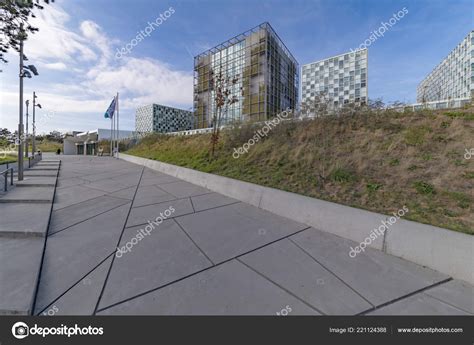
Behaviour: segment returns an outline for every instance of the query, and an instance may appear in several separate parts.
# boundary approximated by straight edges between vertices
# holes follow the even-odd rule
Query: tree
[[[0,62],[8,63],[8,60],[6,60],[5,55],[10,48],[19,51],[19,47],[21,36],[26,40],[29,33],[34,33],[38,31],[38,28],[31,26],[28,22],[30,18],[35,18],[33,11],[35,8],[40,10],[44,8],[40,3],[40,0],[0,0]],[[42,0],[47,4],[55,0]],[[21,32],[21,27],[23,27],[23,32]]]
[[[382,110],[386,108],[386,106],[382,99],[383,98],[377,98],[375,99],[369,99],[368,102],[368,108],[372,110],[378,111]]]
[[[211,152],[209,156],[214,157],[216,147],[218,143],[220,135],[220,131],[222,120],[227,114],[228,106],[239,101],[233,89],[239,80],[239,76],[238,74],[232,77],[228,76],[223,73],[221,68],[215,76],[212,71],[210,81],[212,90],[214,91],[215,110],[212,115]]]

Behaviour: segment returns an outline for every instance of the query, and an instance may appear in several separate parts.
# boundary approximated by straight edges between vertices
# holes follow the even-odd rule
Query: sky
[[[29,59],[28,63],[36,66],[40,75],[24,81],[24,99],[32,99],[33,90],[38,94],[37,100],[43,107],[36,112],[37,133],[45,133],[55,130],[63,132],[74,130],[83,131],[110,127],[110,121],[103,116],[115,94],[119,92],[120,128],[134,130],[135,109],[146,104],[155,103],[187,109],[192,108],[193,76],[193,57],[204,51],[264,22],[269,22],[301,66],[308,63],[346,52],[359,46],[376,30],[405,8],[407,13],[369,46],[368,77],[369,99],[382,98],[384,102],[402,101],[408,103],[416,102],[416,85],[441,62],[473,28],[474,8],[472,0],[353,0],[276,0],[270,1],[248,0],[94,0],[57,0],[38,13],[31,23],[40,29],[25,42],[25,54]],[[18,54],[12,51],[7,54],[8,64],[0,64],[0,127],[17,129],[19,108]],[[117,53],[161,15],[163,19],[139,42],[128,52],[124,54]]]

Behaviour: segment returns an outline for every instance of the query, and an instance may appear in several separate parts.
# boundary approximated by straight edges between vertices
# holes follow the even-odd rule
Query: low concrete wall
[[[242,201],[271,212],[316,228],[359,243],[364,241],[377,228],[389,220],[390,216],[338,204],[254,184],[161,162],[129,155],[121,153],[120,158],[130,162],[162,172],[222,194]],[[401,219],[397,219],[385,234],[377,237],[368,246],[428,267],[462,280],[474,284],[474,236],[456,232],[433,226]],[[398,205],[399,210],[405,205]]]

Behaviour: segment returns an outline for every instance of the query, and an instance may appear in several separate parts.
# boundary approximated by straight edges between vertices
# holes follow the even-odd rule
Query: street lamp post
[[[28,133],[29,135],[28,126],[28,122],[29,114],[28,112],[29,100],[27,100],[25,101],[26,107],[26,125],[25,142],[25,158],[28,158],[28,150],[29,142]]]
[[[31,73],[38,76],[38,71],[34,65],[29,65],[25,66],[23,62],[28,60],[23,53],[23,47],[26,34],[25,33],[23,28],[23,24],[20,24],[20,27],[18,35],[19,45],[19,52],[20,56],[19,63],[19,113],[18,138],[19,143],[18,148],[18,181],[22,181],[24,176],[23,155],[23,142],[24,138],[23,123],[23,77],[32,78]]]
[[[20,56],[19,69],[20,74],[19,77],[19,93],[20,91],[19,100],[19,116],[18,137],[19,141],[18,152],[18,180],[21,181],[23,180],[23,120],[23,79],[24,75],[23,60],[23,24],[20,25],[19,46],[20,44],[19,51]]]
[[[40,104],[36,104],[36,99],[37,97],[34,91],[33,94],[33,133],[32,146],[33,156],[36,151],[36,145],[35,141],[36,137],[35,132],[36,128],[35,121],[35,108],[37,107],[41,109],[41,105]]]

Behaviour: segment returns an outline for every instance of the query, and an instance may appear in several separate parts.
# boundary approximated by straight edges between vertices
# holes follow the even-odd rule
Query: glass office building
[[[471,31],[458,45],[419,85],[417,89],[417,102],[423,103],[433,101],[460,99],[470,98],[474,91],[474,31]]]
[[[309,103],[316,100],[318,95],[323,95],[328,102],[330,106],[339,107],[349,103],[354,103],[358,105],[366,104],[368,99],[368,50],[364,49],[353,52],[350,52],[311,63],[302,66],[302,103]]]
[[[192,129],[192,123],[193,119],[192,112],[180,109],[157,104],[151,104],[137,108],[135,122],[135,131],[137,135],[141,135],[152,132],[167,133]]]
[[[237,101],[229,106],[227,113],[221,120],[222,125],[228,124],[234,121],[263,121],[273,117],[287,108],[295,109],[298,101],[298,63],[272,28],[269,23],[264,23],[194,57],[194,128],[205,128],[212,127],[212,118],[216,111],[215,94],[212,81],[213,77],[219,73],[237,81],[230,88],[230,97],[236,97]]]

